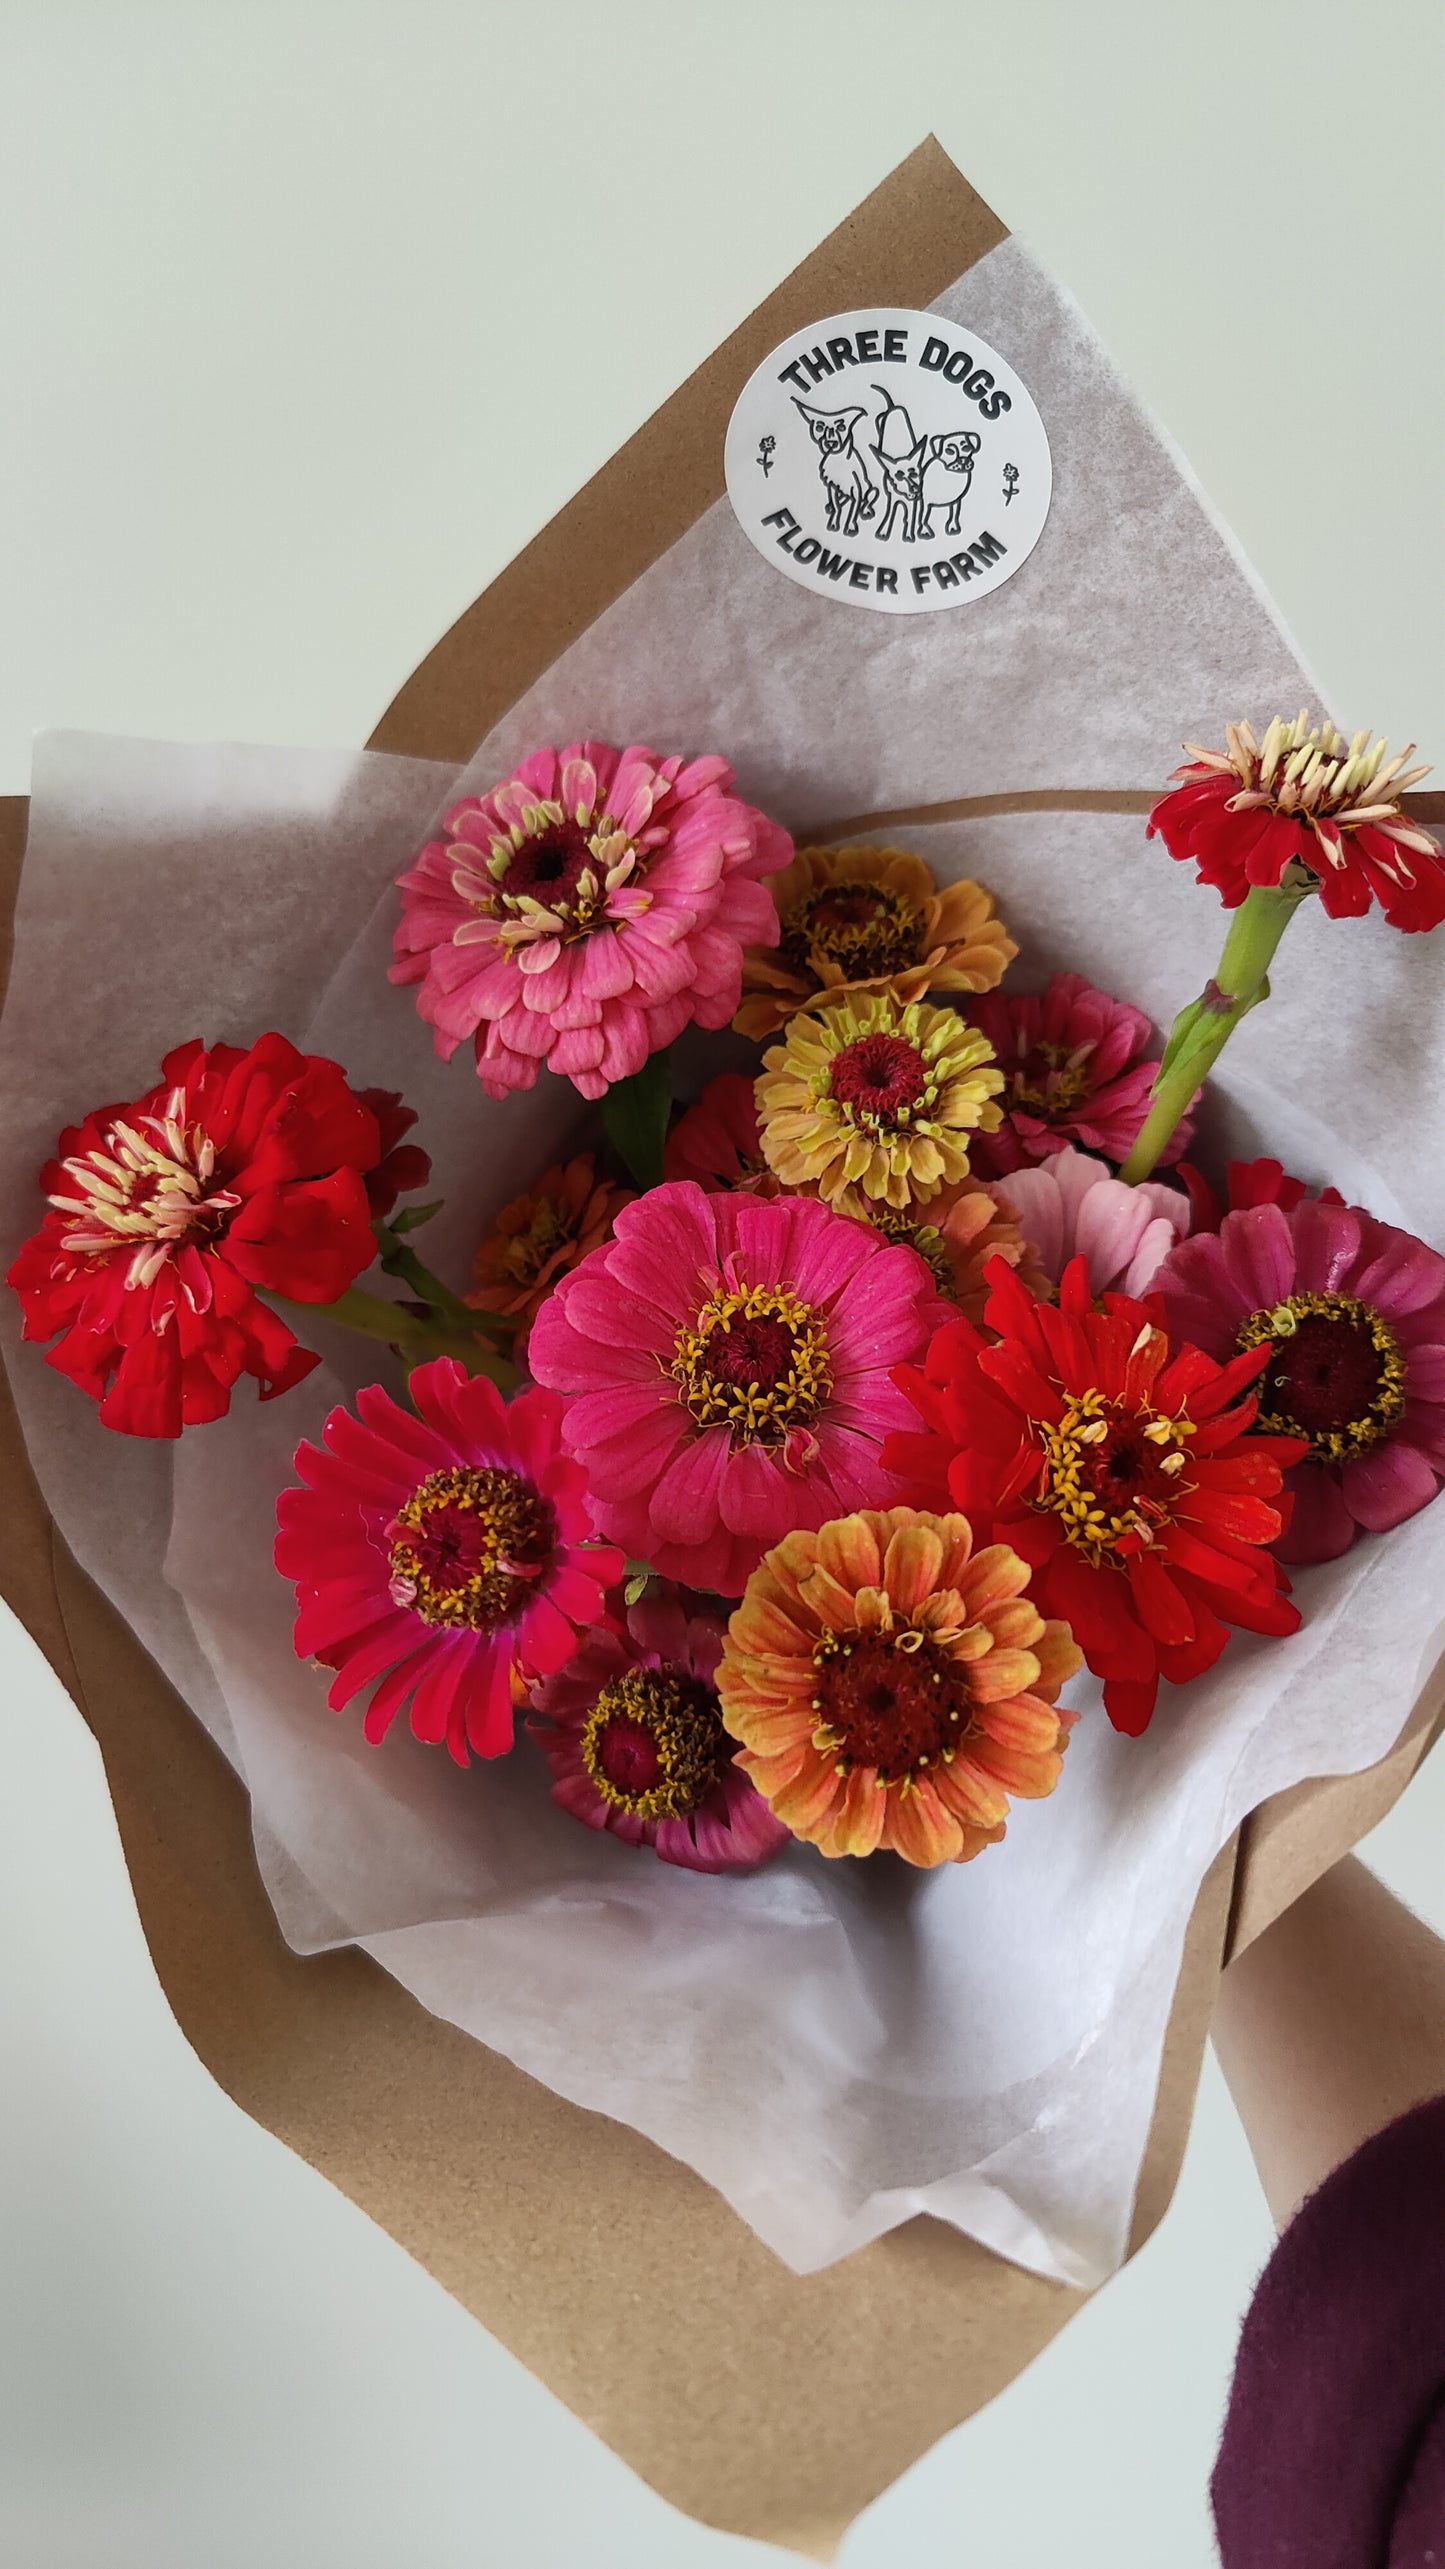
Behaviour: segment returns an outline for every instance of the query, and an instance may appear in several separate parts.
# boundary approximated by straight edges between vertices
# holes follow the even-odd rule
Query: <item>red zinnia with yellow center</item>
[[[884,1455],[921,1503],[951,1502],[1034,1565],[1033,1592],[1044,1610],[1068,1619],[1090,1668],[1103,1679],[1105,1708],[1117,1728],[1137,1735],[1152,1719],[1160,1677],[1183,1683],[1213,1665],[1234,1626],[1277,1636],[1297,1630],[1300,1618],[1268,1547],[1288,1520],[1282,1473],[1307,1450],[1298,1438],[1249,1434],[1259,1403],[1248,1391],[1268,1352],[1252,1348],[1222,1366],[1191,1345],[1173,1346],[1154,1316],[1159,1307],[1111,1294],[1096,1313],[1082,1257],[1065,1272],[1057,1309],[1038,1303],[1000,1263],[985,1317],[997,1345],[964,1320],[934,1338],[924,1368],[896,1373],[926,1424],[924,1433],[891,1436]]]
[[[967,1860],[1004,1836],[1009,1797],[1046,1797],[1057,1781],[1070,1718],[1056,1710],[1057,1693],[1082,1662],[1064,1623],[1046,1621],[1029,1595],[1030,1566],[1002,1544],[975,1551],[968,1521],[901,1508],[865,1512],[786,1537],[757,1569],[731,1622],[717,1679],[724,1723],[740,1744],[736,1761],[785,1827],[831,1856],[866,1855],[887,1847],[920,1867]]]

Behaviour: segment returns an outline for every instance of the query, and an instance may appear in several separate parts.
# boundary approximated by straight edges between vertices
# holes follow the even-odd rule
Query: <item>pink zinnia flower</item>
[[[1099,1160],[1068,1147],[1038,1165],[1014,1171],[995,1191],[1014,1212],[1025,1239],[1034,1249],[1051,1284],[1057,1288],[1068,1265],[1077,1254],[1085,1258],[1090,1290],[1096,1299],[1111,1291],[1138,1298],[1148,1290],[1159,1265],[1190,1228],[1190,1201],[1185,1194],[1158,1182],[1125,1185]]]
[[[1005,1079],[1002,1123],[995,1132],[978,1135],[971,1148],[978,1172],[1000,1177],[1075,1144],[1122,1163],[1145,1122],[1158,1060],[1145,1057],[1152,1040],[1150,1022],[1141,1012],[1095,988],[1076,973],[1056,973],[1043,993],[1012,996],[994,992],[970,1002],[969,1017],[990,1043]],[[1180,1123],[1162,1156],[1167,1164],[1186,1147],[1192,1127],[1188,1115]]]
[[[793,846],[786,832],[731,793],[732,771],[721,757],[660,759],[644,746],[620,750],[590,741],[537,751],[488,796],[460,801],[445,815],[444,836],[429,843],[400,881],[404,910],[396,935],[392,980],[420,983],[417,1005],[444,1060],[467,1038],[473,1041],[479,1075],[494,1098],[534,1085],[541,1060],[592,1099],[635,1072],[690,1021],[721,1029],[739,1005],[743,946],[777,943],[779,918],[761,879],[788,864]]]
[[[1310,1454],[1285,1475],[1294,1513],[1274,1550],[1293,1563],[1334,1558],[1351,1547],[1359,1528],[1382,1532],[1410,1517],[1434,1497],[1445,1469],[1445,1260],[1419,1240],[1355,1207],[1318,1202],[1266,1202],[1225,1215],[1218,1235],[1195,1237],[1176,1248],[1153,1280],[1164,1301],[1170,1330],[1224,1361],[1241,1350],[1267,1343],[1270,1357],[1257,1383],[1260,1429],[1305,1437]]]
[[[941,1310],[931,1276],[916,1253],[817,1203],[790,1196],[710,1195],[687,1181],[657,1188],[619,1213],[614,1237],[561,1281],[533,1324],[528,1357],[537,1379],[570,1396],[562,1434],[586,1467],[601,1531],[666,1576],[737,1597],[763,1554],[787,1532],[887,1501],[892,1485],[878,1454],[885,1434],[910,1422],[910,1406],[889,1380],[891,1367],[918,1357]]]
[[[625,1568],[614,1549],[594,1541],[585,1474],[560,1448],[561,1402],[534,1390],[505,1405],[493,1384],[443,1357],[413,1371],[408,1386],[419,1416],[402,1409],[377,1385],[357,1394],[357,1416],[338,1406],[324,1423],[324,1447],[302,1442],[294,1458],[305,1487],[284,1490],[278,1502],[277,1568],[297,1586],[295,1649],[337,1671],[327,1701],[337,1711],[375,1680],[363,1728],[378,1743],[405,1702],[418,1739],[445,1743],[456,1762],[502,1754],[513,1744],[513,1698],[526,1684],[552,1674],[576,1653],[581,1635],[605,1620],[604,1591]]]
[[[724,1072],[712,1078],[695,1103],[678,1120],[665,1143],[664,1164],[666,1179],[677,1181],[692,1179],[708,1193],[744,1189],[770,1197],[780,1192],[780,1184],[763,1157],[754,1078],[739,1072]]]
[[[734,1760],[734,1744],[723,1729],[715,1678],[725,1639],[718,1617],[690,1607],[683,1593],[668,1583],[654,1583],[626,1613],[625,1633],[600,1635],[533,1696],[537,1715],[529,1723],[553,1770],[552,1798],[585,1824],[654,1850],[664,1862],[713,1873],[753,1869],[787,1844],[789,1834]]]

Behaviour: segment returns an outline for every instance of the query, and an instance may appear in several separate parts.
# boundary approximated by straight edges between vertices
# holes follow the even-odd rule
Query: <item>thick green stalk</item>
[[[603,1100],[602,1113],[607,1137],[627,1167],[637,1187],[645,1191],[664,1182],[663,1154],[671,1106],[670,1058],[666,1049],[653,1054],[639,1072],[610,1086]]]
[[[1119,1175],[1128,1183],[1138,1183],[1151,1174],[1200,1086],[1242,1018],[1269,994],[1268,969],[1279,943],[1300,901],[1308,896],[1314,885],[1253,888],[1233,915],[1218,970],[1201,995],[1181,1010],[1173,1025],[1154,1086],[1148,1117]]]
[[[516,1322],[487,1310],[473,1310],[427,1268],[416,1252],[383,1223],[375,1225],[382,1270],[407,1284],[418,1300],[453,1329],[466,1335],[480,1329],[508,1344],[515,1332]]]

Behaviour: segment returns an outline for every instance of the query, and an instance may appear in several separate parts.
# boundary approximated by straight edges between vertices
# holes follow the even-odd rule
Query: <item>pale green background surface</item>
[[[1439,211],[1440,12],[1432,5],[1054,5],[786,0],[735,6],[240,5],[23,6],[0,4],[0,339],[8,381],[0,450],[0,790],[24,790],[31,728],[55,722],[168,736],[357,741],[442,627],[715,343],[931,126],[992,204],[1066,282],[1234,528],[1340,710],[1444,756],[1445,254]],[[219,2096],[176,2032],[149,1968],[89,1736],[13,1624],[0,1639],[0,2549],[14,2569],[702,2569],[783,2556],[693,2528],[650,2496],[376,2229]],[[1205,2569],[1214,2557],[1204,2492],[1237,2328],[1270,2232],[1242,2139],[1211,2067],[1178,2199],[1155,2242],[1020,2382],[881,2501],[844,2545],[844,2568]],[[1445,1927],[1445,1754],[1372,1843],[1385,1878]]]

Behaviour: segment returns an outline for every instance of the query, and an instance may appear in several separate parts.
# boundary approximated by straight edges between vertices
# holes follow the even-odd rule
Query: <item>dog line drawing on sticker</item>
[[[819,455],[819,471],[825,491],[828,531],[856,538],[861,520],[874,516],[879,494],[854,441],[857,424],[868,417],[866,407],[857,404],[838,412],[826,412],[793,395],[793,403],[803,417]]]
[[[875,385],[886,406],[876,419],[872,451],[879,465],[888,506],[876,531],[880,543],[889,541],[898,518],[902,516],[902,541],[912,543],[925,533],[923,479],[929,441],[926,433],[915,440],[910,414],[885,388]]]
[[[952,537],[961,533],[960,508],[970,488],[975,460],[983,443],[977,431],[967,430],[932,435],[922,478],[924,521],[921,531],[930,538],[938,533],[932,521],[940,508],[948,508],[944,531]]]

